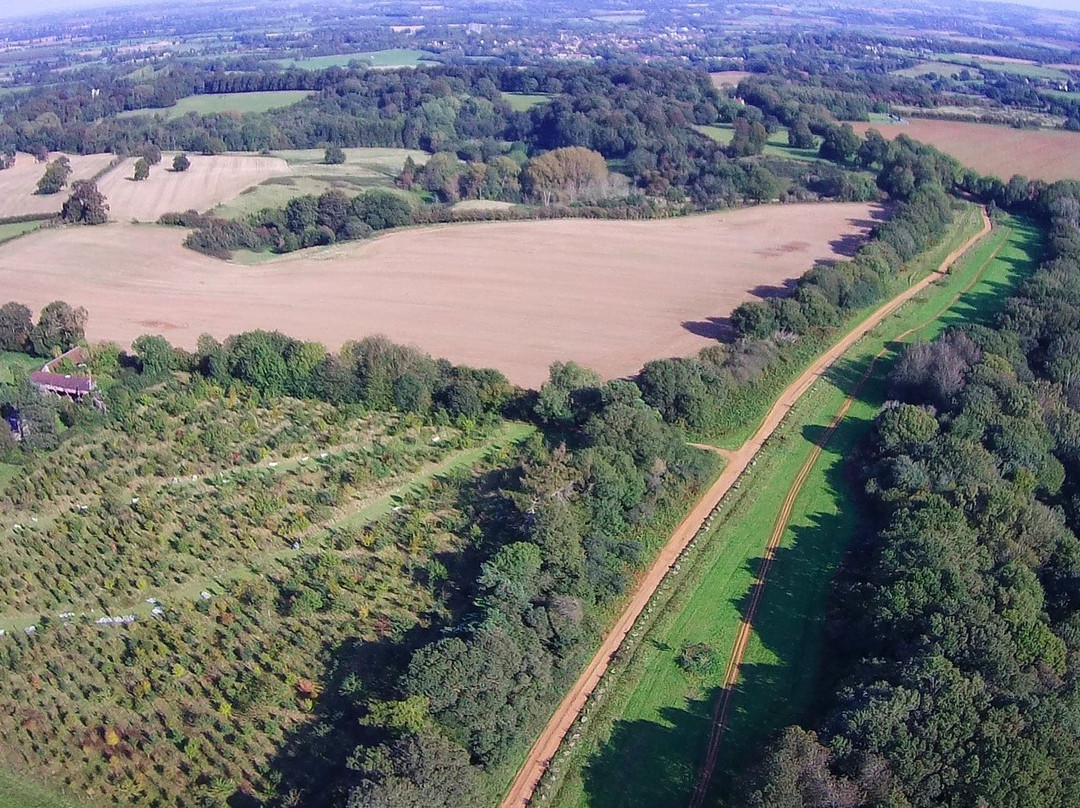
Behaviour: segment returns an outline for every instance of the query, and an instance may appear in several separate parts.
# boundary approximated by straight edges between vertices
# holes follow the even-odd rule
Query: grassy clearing
[[[11,384],[30,371],[38,368],[45,361],[40,359],[20,353],[0,351],[0,384],[6,383]]]
[[[526,112],[537,106],[550,102],[552,96],[547,94],[538,94],[516,93],[506,92],[502,94],[507,103],[513,110],[521,112]]]
[[[274,109],[291,106],[309,97],[312,93],[305,91],[266,91],[266,92],[232,93],[190,96],[179,100],[174,106],[162,109],[149,109],[131,110],[120,113],[116,117],[133,117],[143,115],[159,115],[167,119],[173,119],[191,113],[202,115],[218,113],[259,113]]]
[[[1008,233],[996,233],[959,264],[950,276],[907,304],[851,350],[827,381],[819,382],[798,404],[725,507],[722,521],[710,532],[692,567],[658,608],[658,614],[581,739],[563,765],[569,771],[553,803],[558,806],[639,806],[684,803],[691,791],[710,725],[711,711],[764,545],[791,483],[831,417],[862,374],[871,357],[906,330],[933,317],[935,323],[908,338],[928,338],[949,323],[963,319],[981,321],[1037,260],[1038,232],[1019,223]],[[727,776],[745,762],[745,754],[772,729],[799,718],[811,702],[822,653],[824,608],[832,576],[857,523],[841,468],[841,460],[869,426],[880,402],[887,361],[876,370],[877,390],[867,387],[815,466],[793,510],[758,617],[757,628],[748,651],[715,783],[720,796]],[[713,665],[701,675],[687,675],[676,664],[681,648],[690,643],[705,643],[715,649]],[[952,305],[953,298],[975,280],[995,247],[1006,245],[974,286]],[[640,755],[649,754],[649,765],[642,767]]]
[[[788,145],[787,128],[781,127],[769,135],[763,153],[770,156],[775,156],[804,161],[814,161],[819,159],[817,149],[798,149]],[[703,134],[724,145],[730,143],[734,135],[733,127],[729,124],[721,124],[714,126],[694,125],[694,129]]]
[[[312,70],[322,70],[334,67],[348,67],[354,64],[377,68],[416,67],[427,64],[438,64],[435,60],[436,54],[428,51],[412,49],[390,49],[373,52],[341,54],[295,59],[277,60],[276,64],[283,68],[296,68]]]
[[[21,222],[6,224],[0,224],[0,245],[37,230],[41,228],[44,222],[39,221],[31,221],[29,222]]]
[[[1008,73],[1033,78],[1056,80],[1066,80],[1070,77],[1060,70],[1035,64],[996,60],[991,57],[975,57],[963,54],[935,54],[934,58],[935,62],[965,66],[973,66],[980,70],[990,70],[1002,73]]]
[[[391,189],[407,158],[411,156],[416,164],[423,164],[429,156],[426,152],[416,150],[381,148],[345,148],[346,162],[338,165],[323,164],[324,149],[284,150],[272,154],[287,161],[290,171],[288,175],[274,177],[245,191],[235,198],[213,209],[211,214],[225,218],[239,218],[269,207],[283,207],[290,199],[307,194],[318,195],[335,187],[353,196],[374,187]]]
[[[951,62],[935,61],[926,61],[912,67],[891,71],[891,75],[896,75],[916,78],[932,73],[942,76],[951,76],[956,77],[966,68],[974,78],[981,78],[981,72],[976,68]]]
[[[15,774],[0,767],[0,808],[75,808],[76,803],[68,799],[21,779]]]

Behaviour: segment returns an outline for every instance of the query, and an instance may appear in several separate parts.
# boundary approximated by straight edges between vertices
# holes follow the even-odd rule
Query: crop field
[[[346,162],[338,165],[325,165],[323,150],[285,150],[272,153],[274,157],[286,163],[285,172],[255,184],[214,208],[212,214],[225,218],[236,218],[256,212],[267,207],[282,207],[292,198],[307,194],[318,195],[330,189],[338,189],[353,196],[373,187],[393,187],[393,181],[400,172],[407,158],[412,157],[417,166],[425,163],[429,156],[425,151],[385,148],[345,148]]]
[[[271,157],[243,154],[227,154],[211,156],[189,155],[191,166],[185,173],[171,171],[173,153],[164,155],[160,164],[152,168],[148,179],[138,182],[132,179],[135,158],[130,158],[104,176],[98,183],[110,206],[110,218],[119,221],[155,222],[163,213],[193,209],[203,211],[237,196],[246,189],[256,185],[271,177],[286,174],[287,167],[283,160]]]
[[[995,175],[1005,180],[1015,174],[1050,181],[1080,177],[1080,133],[1057,130],[1033,130],[966,122],[912,119],[906,124],[854,123],[854,127],[861,135],[873,127],[889,140],[901,134],[932,145],[953,156],[963,164],[983,173]]]
[[[788,145],[787,128],[780,127],[769,135],[763,154],[805,161],[818,160],[818,152],[813,149],[800,149]],[[720,143],[725,145],[731,142],[735,132],[730,124],[721,124],[719,125],[695,125],[694,129]]]
[[[307,98],[311,93],[304,91],[265,91],[245,93],[204,94],[182,98],[173,106],[161,109],[141,109],[122,112],[116,117],[133,117],[143,115],[159,115],[167,119],[177,118],[189,113],[195,113],[200,115],[218,113],[257,113],[292,105]]]
[[[177,345],[192,347],[203,331],[221,335],[265,327],[334,346],[376,332],[463,364],[498,367],[514,382],[533,386],[545,380],[550,362],[572,358],[611,378],[635,372],[649,359],[691,354],[713,342],[729,312],[739,303],[772,292],[819,261],[850,250],[882,214],[873,204],[831,204],[766,205],[715,214],[658,221],[563,220],[462,225],[397,232],[374,240],[299,253],[255,267],[232,266],[182,248],[181,230],[151,226],[115,225],[34,233],[0,248],[0,285],[9,297],[37,308],[60,296],[91,311],[88,337],[127,342],[144,333],[162,333]]]
[[[930,339],[948,323],[963,321],[983,322],[1038,260],[1038,231],[1022,224],[983,241],[948,276],[908,303],[850,350],[842,363],[800,401],[726,507],[691,568],[677,584],[591,723],[585,737],[570,755],[568,773],[552,804],[560,808],[685,804],[697,777],[721,680],[766,541],[787,492],[824,429],[874,355],[903,332],[930,319],[934,322],[906,339]],[[885,390],[881,383],[867,385],[814,467],[795,503],[758,612],[721,750],[711,803],[728,804],[731,773],[746,768],[748,753],[774,729],[800,719],[811,703],[824,649],[824,617],[829,584],[859,521],[842,465],[877,413]],[[699,643],[716,650],[711,662],[698,671],[687,672],[677,664],[682,648]],[[636,749],[648,748],[654,762],[645,772],[632,764]],[[944,248],[927,257],[926,269],[949,251]],[[887,372],[888,361],[878,364],[875,379]]]
[[[4,596],[0,642],[0,771],[17,771],[25,781],[0,776],[0,805],[60,805],[36,795],[31,785],[97,805],[223,804],[233,794],[270,800],[278,783],[269,770],[287,768],[276,758],[293,735],[316,719],[321,683],[345,639],[375,640],[429,620],[437,604],[425,570],[436,554],[456,548],[466,530],[454,505],[455,477],[485,467],[487,454],[529,435],[531,427],[510,423],[489,434],[426,426],[385,414],[359,417],[328,405],[279,398],[269,407],[227,396],[195,379],[170,383],[168,389],[130,399],[116,426],[72,439],[63,451],[34,461],[0,490],[0,543],[7,559],[0,583]]]
[[[52,195],[35,195],[37,183],[46,170],[46,164],[37,162],[32,155],[19,153],[14,166],[0,172],[0,217],[17,216],[27,214],[45,214],[58,213],[67,196],[67,189]],[[67,155],[71,162],[72,172],[70,180],[88,179],[107,167],[113,158],[112,154],[95,154],[91,155]],[[53,153],[49,159],[56,159],[62,153]]]

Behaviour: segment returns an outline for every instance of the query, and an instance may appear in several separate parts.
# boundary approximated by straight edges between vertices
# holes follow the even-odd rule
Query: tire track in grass
[[[589,698],[604,676],[615,654],[672,566],[702,526],[792,408],[818,379],[857,342],[905,303],[945,274],[954,263],[991,230],[986,210],[982,210],[983,227],[946,257],[935,270],[881,306],[834,343],[781,392],[753,434],[737,450],[725,453],[727,464],[717,479],[677,527],[638,582],[621,614],[604,637],[593,657],[569,690],[530,749],[499,808],[518,808],[529,804],[540,781],[570,728],[581,714]]]
[[[756,614],[764,593],[767,580],[777,550],[785,532],[796,500],[819,457],[873,372],[877,363],[892,350],[887,346],[872,358],[866,369],[827,426],[795,478],[778,513],[774,528],[767,544],[757,576],[753,586],[745,615],[741,623],[724,676],[720,696],[714,709],[712,726],[704,763],[690,800],[690,808],[701,808],[708,793],[746,649],[750,639]],[[980,281],[985,271],[1007,244],[1011,229],[1005,228],[1001,241],[979,267],[971,281],[953,296],[943,308],[925,321],[901,333],[890,342],[899,343],[936,321],[946,313]]]

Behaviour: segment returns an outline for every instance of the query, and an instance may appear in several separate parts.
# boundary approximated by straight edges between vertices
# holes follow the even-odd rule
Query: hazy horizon
[[[126,6],[160,4],[165,0],[38,0],[29,7],[25,0],[0,0],[0,18],[30,17],[45,14]],[[994,2],[1076,12],[1080,12],[1080,0],[989,0]]]

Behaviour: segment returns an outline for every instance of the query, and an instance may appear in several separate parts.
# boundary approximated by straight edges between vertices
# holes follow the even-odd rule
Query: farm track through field
[[[518,808],[529,803],[548,765],[608,668],[612,660],[669,570],[780,424],[790,410],[818,379],[857,342],[887,317],[946,273],[953,264],[991,230],[990,220],[983,209],[983,225],[979,232],[947,256],[937,269],[880,307],[820,356],[781,393],[751,437],[738,449],[725,453],[727,464],[717,479],[677,527],[652,564],[639,581],[622,613],[608,632],[591,660],[569,691],[530,750],[500,808]]]
[[[766,546],[764,555],[728,663],[715,709],[705,760],[690,801],[691,808],[701,808],[708,793],[730,709],[735,693],[743,658],[753,630],[754,623],[776,552],[786,531],[794,504],[821,454],[873,372],[878,362],[894,349],[887,345],[873,357],[864,372],[832,418],[803,465],[787,493]],[[901,343],[939,318],[980,281],[986,269],[996,258],[1008,240],[1004,238],[980,266],[969,283],[955,294],[941,310],[923,322],[901,333],[891,343]]]

